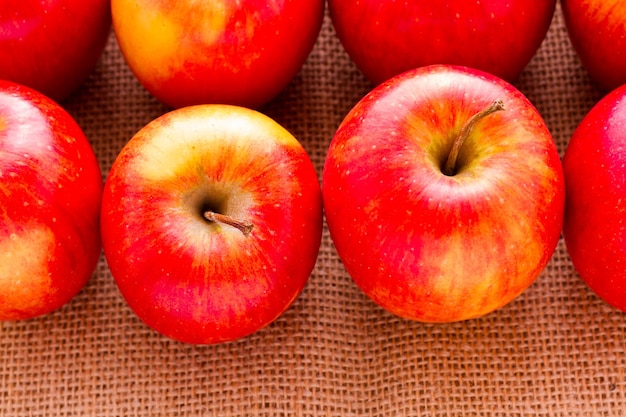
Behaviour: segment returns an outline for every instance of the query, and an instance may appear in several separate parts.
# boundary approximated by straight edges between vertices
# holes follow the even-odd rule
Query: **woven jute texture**
[[[626,416],[626,315],[608,306],[587,288],[574,269],[561,239],[552,260],[537,281],[514,302],[482,318],[459,323],[430,325],[407,321],[387,313],[363,295],[345,272],[325,228],[318,262],[303,293],[289,310],[269,327],[239,341],[215,346],[192,346],[173,341],[154,333],[135,317],[120,295],[103,257],[85,289],[63,308],[42,318],[0,324],[0,416],[489,416]],[[304,145],[320,174],[333,133],[349,109],[371,88],[340,46],[327,15],[316,46],[300,73],[279,97],[261,110],[289,129]],[[81,89],[63,104],[85,130],[100,161],[104,177],[126,141],[145,124],[168,110],[142,88],[126,67],[113,34],[98,67]],[[590,81],[570,45],[558,6],[550,31],[540,50],[515,84],[533,102],[544,117],[562,156],[573,129],[601,95]]]

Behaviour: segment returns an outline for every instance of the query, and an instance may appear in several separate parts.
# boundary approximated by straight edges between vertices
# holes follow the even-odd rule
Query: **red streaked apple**
[[[547,33],[555,10],[556,0],[511,0],[507,1],[495,0],[470,1],[464,0],[414,1],[382,0],[328,0],[333,25],[342,44],[356,65],[368,79],[377,84],[406,70],[433,64],[450,64],[468,66],[488,72],[510,81],[514,81],[536,53]]]
[[[570,40],[582,63],[593,80],[597,83],[599,87],[608,92],[626,83],[626,3],[619,0],[561,0],[564,19]]]
[[[563,234],[567,249],[574,266],[582,278],[594,292],[612,306],[626,312],[626,229],[624,224],[626,216],[626,86],[622,86],[608,94],[591,109],[575,130],[566,149],[563,160],[566,183],[566,205]]]
[[[304,148],[292,135],[275,121],[257,111],[231,105],[197,105],[174,110],[159,117],[144,127],[128,142],[114,162],[105,185],[101,223],[104,251],[113,276],[122,294],[136,315],[157,332],[182,342],[197,344],[211,344],[235,340],[250,334],[274,321],[294,302],[307,282],[315,263],[321,242],[322,220],[321,190],[316,171]]]
[[[549,261],[560,238],[564,206],[564,181],[560,159],[551,135],[541,116],[525,96],[507,82],[486,73],[464,67],[446,66],[429,66],[406,72],[381,84],[364,97],[346,116],[331,142],[322,177],[323,200],[330,234],[346,270],[360,288],[379,305],[398,316],[425,322],[452,322],[482,316],[511,302],[535,281]]]
[[[0,81],[0,320],[14,320],[27,319],[50,313],[70,301],[84,286],[95,269],[101,251],[99,219],[102,185],[102,178],[98,163],[90,144],[80,128],[71,116],[55,102],[30,88],[7,81]]]
[[[94,70],[108,40],[111,30],[110,0],[1,0],[0,5],[0,71],[0,79],[5,79],[28,86],[58,102],[63,100],[76,90]]]
[[[146,89],[162,102],[174,108],[204,103],[224,103],[256,108],[268,102],[281,92],[296,75],[311,51],[321,28],[325,4],[325,0],[290,0],[276,1],[254,0],[233,1],[221,0],[217,1],[111,0],[113,23],[121,50],[130,68]]]

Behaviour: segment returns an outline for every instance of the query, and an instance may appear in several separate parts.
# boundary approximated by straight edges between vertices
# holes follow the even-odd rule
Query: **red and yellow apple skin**
[[[106,0],[1,0],[0,5],[0,71],[0,79],[5,79],[31,87],[58,102],[62,101],[75,91],[94,70],[103,51],[111,31],[110,1]]]
[[[570,40],[580,59],[590,76],[602,90],[608,92],[626,83],[626,3],[619,0],[561,0],[562,9],[566,26]]]
[[[102,186],[102,178],[98,163],[89,142],[71,116],[56,103],[32,89],[7,81],[0,81],[0,320],[28,319],[49,313],[67,303],[84,287],[94,270],[100,255],[99,217]]]
[[[130,68],[146,89],[159,100],[174,108],[197,104],[222,103],[257,108],[271,100],[282,91],[298,72],[311,51],[321,28],[325,4],[324,0],[301,0],[267,1],[263,0],[219,1],[112,0],[113,25],[123,54]]]
[[[269,117],[250,109],[226,105],[197,105],[174,110],[154,120],[138,132],[125,146],[114,163],[105,186],[101,227],[106,258],[121,292],[136,315],[157,332],[182,342],[197,344],[211,344],[235,340],[250,334],[271,323],[293,303],[307,282],[315,263],[321,242],[322,220],[321,190],[317,174],[304,148],[290,133]],[[254,226],[248,235],[230,225],[210,221],[202,214],[209,209]]]
[[[495,0],[470,1],[464,0],[413,1],[409,2],[396,0],[329,0],[329,10],[337,35],[350,57],[367,78],[376,84],[410,69],[433,64],[450,64],[468,66],[488,72],[510,81],[517,79],[520,74],[537,51],[546,35],[554,15],[556,0],[511,0],[507,1]]]
[[[366,294],[382,307],[399,316],[423,322],[453,322],[482,316],[503,306],[514,299],[536,280],[548,262],[560,238],[564,206],[564,180],[559,156],[548,129],[536,109],[518,90],[499,78],[471,69],[449,66],[431,66],[406,72],[378,86],[364,98],[348,113],[331,142],[322,177],[322,191],[328,227],[337,251],[351,277]],[[483,118],[474,126],[460,151],[455,175],[444,175],[442,167],[461,128],[474,115],[498,99],[503,101],[504,109]]]
[[[622,86],[607,95],[591,109],[575,130],[564,154],[563,163],[566,181],[566,205],[564,225],[564,239],[572,262],[581,277],[595,293],[612,306],[626,312],[626,229],[626,86]]]

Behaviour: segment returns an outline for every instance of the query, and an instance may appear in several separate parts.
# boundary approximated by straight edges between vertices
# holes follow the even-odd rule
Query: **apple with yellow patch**
[[[274,98],[296,75],[311,51],[321,28],[325,4],[324,0],[291,0],[271,1],[249,0],[237,1],[221,0],[215,1],[111,0],[113,24],[121,50],[129,66],[143,86],[159,100],[174,108],[203,103],[224,103],[256,108]]]
[[[382,83],[359,102],[346,116],[331,142],[323,172],[322,185],[326,217],[331,237],[348,272],[363,291],[381,306],[402,317],[425,322],[449,322],[470,319],[487,314],[512,301],[534,282],[547,264],[559,240],[563,222],[565,194],[564,177],[558,153],[549,130],[538,112],[524,95],[510,84],[490,74],[465,67],[437,65],[411,70]]]
[[[81,129],[70,115],[56,103],[32,89],[7,81],[0,81],[0,320],[28,319],[48,313],[64,305],[82,289],[93,272],[100,255],[99,217],[102,186],[102,178],[98,163],[90,144]]]
[[[139,131],[125,146],[113,164],[104,189],[101,227],[105,255],[116,283],[132,310],[149,326],[161,334],[186,343],[211,344],[235,340],[250,334],[271,323],[293,303],[307,282],[315,264],[321,240],[322,224],[321,190],[316,171],[303,146],[285,129],[273,120],[257,111],[231,105],[197,105],[174,110],[155,119]]]

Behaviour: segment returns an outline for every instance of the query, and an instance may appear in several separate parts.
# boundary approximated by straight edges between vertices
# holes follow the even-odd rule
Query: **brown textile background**
[[[545,272],[518,300],[481,319],[446,325],[427,325],[396,318],[376,306],[360,292],[343,269],[326,230],[317,265],[301,297],[280,319],[258,333],[236,342],[215,346],[191,346],[168,340],[145,327],[131,312],[120,295],[103,258],[88,285],[68,306],[40,319],[0,324],[0,416],[460,416],[626,416],[626,316],[605,304],[586,287],[572,267],[562,240]],[[320,174],[328,144],[345,113],[371,88],[340,47],[327,16],[318,43],[301,72],[282,95],[262,110],[293,132],[305,146]],[[127,69],[113,35],[94,75],[65,105],[89,136],[105,175],[121,147],[142,126],[167,110],[146,93]],[[529,97],[546,119],[562,155],[571,133],[583,116],[600,97],[572,50],[558,6],[548,37],[516,85]]]

